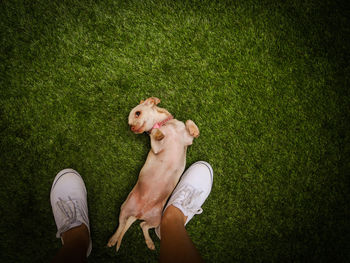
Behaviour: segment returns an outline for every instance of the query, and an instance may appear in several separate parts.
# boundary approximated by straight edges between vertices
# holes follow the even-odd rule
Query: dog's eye
[[[140,113],[142,112],[138,111],[135,113],[136,117],[138,117],[142,114]]]

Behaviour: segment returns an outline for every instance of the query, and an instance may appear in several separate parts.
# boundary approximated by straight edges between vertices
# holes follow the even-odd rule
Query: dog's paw
[[[165,136],[159,129],[155,129],[152,133],[152,136],[154,136],[154,139],[158,141],[162,140]]]
[[[196,138],[198,137],[200,133],[199,134],[199,130],[196,124],[191,120],[187,120],[186,123],[186,127],[189,133],[192,137]]]
[[[110,247],[114,246],[117,242],[117,236],[116,238],[114,234],[109,240],[107,244],[108,247]]]
[[[153,242],[154,241],[146,241],[147,247],[152,250],[155,250],[155,246]]]

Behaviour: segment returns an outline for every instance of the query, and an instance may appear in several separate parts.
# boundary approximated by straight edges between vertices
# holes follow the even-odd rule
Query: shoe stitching
[[[63,226],[62,226],[58,229],[58,233],[62,233],[68,230],[70,225],[71,225],[76,222],[78,222],[77,217],[77,208],[78,204],[72,200],[70,196],[68,196],[68,200],[66,201],[65,201],[60,198],[59,199],[56,203],[58,207],[65,217],[65,222]]]
[[[200,206],[199,209],[197,204],[196,206],[196,202],[200,196],[205,191],[197,190],[192,186],[188,185],[183,185],[174,196],[174,202],[171,204],[181,206],[186,212],[187,216],[189,214],[199,214],[203,212],[203,210]]]

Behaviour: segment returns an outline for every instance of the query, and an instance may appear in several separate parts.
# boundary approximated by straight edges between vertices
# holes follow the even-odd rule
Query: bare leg
[[[172,205],[170,205],[165,211],[162,217],[161,222],[161,232],[160,255],[160,262],[204,262],[188,235],[184,225],[187,219],[184,215],[179,209]]]
[[[88,229],[85,224],[70,229],[63,233],[62,234],[63,244],[62,248],[58,252],[52,261],[52,263],[65,262],[72,263],[83,262],[87,262],[87,257],[86,257],[89,244],[90,241]]]

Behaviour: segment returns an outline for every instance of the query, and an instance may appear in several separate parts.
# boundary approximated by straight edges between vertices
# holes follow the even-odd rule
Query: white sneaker
[[[195,214],[201,214],[203,211],[201,207],[209,195],[210,194],[213,182],[213,172],[212,168],[209,163],[202,161],[198,161],[190,166],[185,172],[182,176],[179,182],[168,201],[168,202],[163,211],[163,213],[170,204],[180,209],[187,218],[185,225],[185,227]],[[160,233],[160,225],[155,230],[158,237],[161,238]]]
[[[51,189],[50,198],[52,209],[57,227],[58,231],[55,237],[60,238],[62,233],[72,228],[85,224],[87,226],[90,236],[90,229],[88,216],[87,193],[84,182],[78,172],[72,169],[65,169],[58,173],[55,178]],[[91,252],[92,248],[91,235],[90,238],[90,242],[87,254],[88,257]],[[63,240],[61,237],[62,242],[63,244]]]

